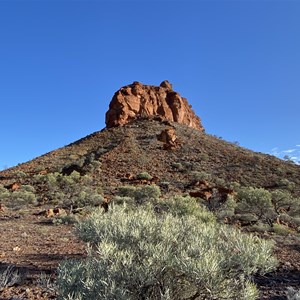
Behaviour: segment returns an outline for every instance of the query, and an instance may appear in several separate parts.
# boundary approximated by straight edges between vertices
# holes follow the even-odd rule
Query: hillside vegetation
[[[62,232],[75,223],[76,237],[87,244],[87,257],[60,263],[57,280],[52,294],[63,299],[254,299],[278,295],[284,298],[289,288],[300,283],[296,278],[300,268],[296,261],[288,269],[291,284],[287,282],[277,291],[271,291],[265,272],[274,279],[286,270],[283,258],[297,251],[300,228],[300,167],[269,155],[254,152],[187,126],[153,119],[138,119],[124,126],[102,130],[71,144],[13,168],[0,172],[0,201],[3,220],[15,218],[25,229],[29,222],[42,225],[42,220],[51,226],[60,226]],[[176,137],[170,146],[160,140],[161,133],[169,128]],[[10,284],[5,283],[2,288],[8,294]],[[278,252],[278,243],[283,243],[281,249],[292,252]],[[295,248],[287,250],[291,241]],[[291,297],[297,293],[297,289],[292,293],[290,288]],[[276,251],[279,262],[273,257]]]

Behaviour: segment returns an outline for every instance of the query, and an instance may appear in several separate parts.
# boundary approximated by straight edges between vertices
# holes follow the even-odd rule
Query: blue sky
[[[23,162],[70,143],[104,127],[104,116],[114,92],[121,87],[136,81],[155,85],[166,79],[173,83],[174,89],[187,98],[202,121],[207,133],[213,134],[229,141],[238,141],[240,145],[253,150],[280,156],[288,155],[296,161],[300,160],[300,17],[300,1],[266,1],[262,0],[218,1],[185,0],[137,1],[52,1],[0,0],[0,135],[0,169]]]

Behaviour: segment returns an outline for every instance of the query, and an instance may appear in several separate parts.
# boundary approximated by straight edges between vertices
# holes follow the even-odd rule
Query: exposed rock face
[[[107,128],[125,125],[129,122],[135,119],[159,116],[163,119],[184,124],[204,132],[204,129],[199,118],[195,114],[185,98],[181,97],[179,93],[173,91],[172,86],[168,81],[164,81],[158,86],[144,85],[138,82],[134,82],[133,84],[123,87],[115,93],[110,103],[109,108],[106,114],[106,126]]]

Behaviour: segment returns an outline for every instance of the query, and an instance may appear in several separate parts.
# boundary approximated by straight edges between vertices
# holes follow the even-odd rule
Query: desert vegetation
[[[93,182],[92,178],[88,175],[82,175],[82,177],[78,171],[74,171],[69,175],[64,175],[57,172],[44,175],[36,175],[34,178],[35,182],[38,186],[42,186],[45,190],[43,194],[43,198],[40,198],[40,202],[45,201],[53,205],[57,206],[62,207],[71,211],[74,209],[82,208],[86,206],[95,206],[100,205],[103,201],[102,191],[99,187],[95,189],[92,184]]]
[[[21,185],[19,189],[11,191],[7,190],[7,189],[0,185],[0,203],[10,208],[15,209],[15,210],[20,209],[28,205],[32,205],[37,204],[37,197],[34,186],[28,185]]]
[[[58,285],[60,299],[196,299],[257,299],[258,292],[251,279],[256,272],[265,273],[275,268],[277,263],[272,254],[272,242],[262,240],[254,236],[243,234],[239,230],[218,224],[213,214],[191,198],[177,197],[163,202],[157,199],[146,203],[135,198],[128,204],[116,204],[105,214],[101,211],[95,212],[86,220],[76,225],[77,233],[80,238],[87,243],[88,257],[82,260],[63,261],[59,266]]]

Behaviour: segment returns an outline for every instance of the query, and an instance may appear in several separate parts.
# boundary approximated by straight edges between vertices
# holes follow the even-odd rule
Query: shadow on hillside
[[[291,244],[293,245],[288,245],[288,248],[295,251],[300,252],[300,245],[298,244]]]

